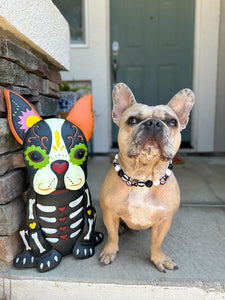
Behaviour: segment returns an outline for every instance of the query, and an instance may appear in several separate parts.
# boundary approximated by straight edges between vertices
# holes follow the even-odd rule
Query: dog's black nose
[[[155,130],[156,130],[160,129],[162,126],[162,122],[160,120],[156,119],[149,119],[142,124],[150,129]]]

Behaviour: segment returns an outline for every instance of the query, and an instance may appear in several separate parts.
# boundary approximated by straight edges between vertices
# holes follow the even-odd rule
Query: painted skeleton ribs
[[[24,157],[31,184],[31,190],[27,204],[27,210],[26,223],[20,233],[26,249],[15,257],[14,266],[18,268],[27,268],[36,267],[39,272],[46,272],[57,266],[61,261],[62,257],[72,253],[74,257],[82,259],[92,257],[95,252],[95,248],[103,239],[103,234],[95,231],[96,212],[92,205],[90,192],[86,181],[87,175],[87,141],[90,139],[93,127],[92,98],[83,98],[79,100],[69,114],[66,120],[60,119],[53,119],[43,120],[33,108],[25,99],[13,92],[4,90],[7,106],[9,124],[12,132],[18,141],[24,146]]]
[[[84,188],[84,193],[76,199],[71,201],[65,200],[65,193],[68,199],[74,196],[74,192],[69,192],[63,193],[57,197],[58,205],[45,205],[38,203],[38,196],[37,200],[30,198],[28,206],[28,215],[29,225],[19,232],[20,234],[25,246],[25,251],[17,256],[13,264],[18,268],[24,268],[37,267],[38,271],[43,272],[47,271],[56,266],[60,263],[62,256],[72,253],[74,257],[82,259],[88,258],[94,255],[95,251],[95,246],[99,244],[103,239],[103,235],[94,231],[96,215],[95,210],[91,205],[90,194],[88,188]],[[58,211],[61,213],[57,216]],[[39,221],[39,227],[37,224]]]

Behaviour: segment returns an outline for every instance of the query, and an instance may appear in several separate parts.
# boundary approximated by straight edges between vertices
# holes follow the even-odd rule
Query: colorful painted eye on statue
[[[79,144],[74,146],[70,151],[70,155],[69,153],[70,158],[70,162],[78,166],[82,164],[86,160],[87,154],[87,148],[85,144],[79,143]]]
[[[32,145],[32,146],[27,147],[26,151],[24,153],[26,162],[30,165],[28,166],[33,166],[35,170],[36,169],[40,169],[46,166],[49,162],[49,155],[47,154],[45,149],[43,149],[39,146]]]

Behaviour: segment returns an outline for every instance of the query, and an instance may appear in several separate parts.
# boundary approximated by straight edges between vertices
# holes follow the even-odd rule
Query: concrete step
[[[114,263],[104,267],[99,265],[98,256],[106,241],[97,247],[95,256],[86,260],[77,260],[70,256],[64,257],[60,265],[52,271],[42,274],[38,273],[35,269],[19,270],[12,267],[4,275],[5,279],[5,291],[9,296],[10,290],[9,282],[11,282],[12,299],[30,299],[34,300],[51,299],[167,299],[189,299],[225,299],[225,210],[220,208],[201,208],[181,207],[175,217],[171,228],[163,244],[163,251],[177,262],[179,269],[165,273],[159,272],[149,261],[149,250],[150,230],[138,231],[127,230],[120,238],[120,251]],[[97,210],[98,216],[97,229],[106,234],[99,206]],[[10,275],[11,280],[7,279]]]
[[[163,244],[163,251],[175,260],[180,269],[161,274],[150,262],[149,255],[150,230],[138,231],[127,230],[120,238],[120,251],[114,263],[105,267],[99,265],[98,257],[106,241],[106,237],[103,243],[96,248],[96,255],[88,260],[76,260],[71,256],[64,257],[60,265],[55,269],[47,273],[41,274],[34,269],[24,270],[19,270],[12,267],[4,269],[3,276],[0,276],[0,299],[10,299],[10,286],[11,288],[11,299],[31,300],[54,299],[86,299],[102,299],[107,300],[116,299],[123,300],[138,299],[194,300],[225,299],[225,191],[224,185],[225,175],[225,157],[205,157],[183,156],[184,164],[175,166],[175,172],[181,187],[182,205],[174,218],[172,226]],[[89,184],[91,188],[93,201],[96,208],[98,217],[96,229],[102,232],[106,235],[98,200],[100,188],[105,176],[111,165],[109,157],[95,157],[89,160]]]

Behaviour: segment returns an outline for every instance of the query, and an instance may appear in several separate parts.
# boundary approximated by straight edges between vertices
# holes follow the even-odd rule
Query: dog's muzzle
[[[154,138],[156,138],[158,136],[159,132],[162,132],[163,126],[164,126],[162,122],[158,119],[148,119],[141,124],[140,129],[145,130],[148,134],[150,136]]]

